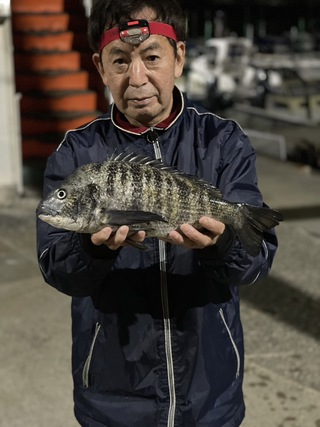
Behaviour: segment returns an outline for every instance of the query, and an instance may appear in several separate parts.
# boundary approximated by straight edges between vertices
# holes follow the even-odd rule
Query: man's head
[[[175,0],[98,0],[94,5],[91,12],[88,31],[90,45],[94,51],[93,60],[105,84],[110,90],[118,109],[126,116],[130,123],[137,126],[153,126],[169,116],[172,106],[172,95],[175,79],[181,76],[183,70],[185,55],[186,23],[185,15]]]

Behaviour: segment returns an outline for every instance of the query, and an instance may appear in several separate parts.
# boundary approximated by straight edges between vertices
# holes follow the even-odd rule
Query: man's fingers
[[[115,250],[122,246],[126,239],[129,231],[129,227],[127,226],[121,226],[111,238],[109,238],[107,242],[105,242],[109,248]]]
[[[170,232],[166,241],[178,245],[182,245],[186,247],[199,249],[216,244],[221,234],[224,232],[225,226],[224,224],[211,218],[207,217],[200,217],[199,223],[203,228],[202,230],[198,230],[189,224],[182,224],[178,230]]]
[[[129,231],[129,227],[125,225],[118,228],[116,232],[113,231],[111,227],[106,227],[100,231],[96,233],[92,234],[91,239],[93,244],[98,245],[104,244],[111,249],[116,250],[121,246],[125,245],[125,240],[127,239]],[[144,231],[140,231],[131,235],[130,234],[130,239],[138,242],[142,242],[145,238],[146,234]]]
[[[216,235],[220,235],[224,232],[225,226],[223,223],[216,220],[215,219],[203,216],[203,217],[200,218],[199,223],[201,225],[206,229],[210,231],[214,234]]]
[[[145,239],[146,235],[146,232],[144,231],[139,231],[137,232],[131,236],[130,235],[130,240],[136,241],[137,242],[141,242]]]
[[[98,232],[91,235],[91,239],[92,243],[96,245],[100,245],[107,241],[111,235],[112,234],[112,230],[110,227],[106,227]]]

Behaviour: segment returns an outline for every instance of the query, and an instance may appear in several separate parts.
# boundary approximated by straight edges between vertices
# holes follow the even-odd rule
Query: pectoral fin
[[[111,226],[116,226],[136,224],[143,223],[148,223],[154,221],[168,222],[162,215],[155,213],[151,212],[137,211],[127,211],[113,210],[108,212],[108,224]]]

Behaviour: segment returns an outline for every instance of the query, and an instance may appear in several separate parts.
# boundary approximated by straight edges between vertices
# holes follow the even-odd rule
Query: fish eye
[[[67,191],[64,189],[59,189],[57,192],[57,198],[60,200],[62,200],[66,198],[67,196]]]

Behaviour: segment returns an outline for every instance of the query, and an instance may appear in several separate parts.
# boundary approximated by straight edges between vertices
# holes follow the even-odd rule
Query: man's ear
[[[94,53],[92,57],[93,62],[95,65],[102,79],[104,84],[107,86],[107,80],[103,65],[101,61],[101,57],[100,54],[96,53]]]
[[[182,74],[185,63],[186,50],[186,46],[184,42],[181,41],[177,43],[177,52],[176,56],[175,73],[175,78],[179,78]]]

